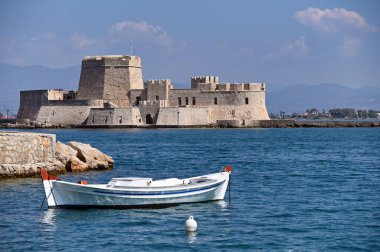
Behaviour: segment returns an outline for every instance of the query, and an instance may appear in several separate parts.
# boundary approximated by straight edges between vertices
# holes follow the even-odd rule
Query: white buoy
[[[191,232],[195,232],[197,228],[197,223],[193,217],[194,216],[189,216],[189,218],[187,219],[185,223],[185,227],[186,231]]]

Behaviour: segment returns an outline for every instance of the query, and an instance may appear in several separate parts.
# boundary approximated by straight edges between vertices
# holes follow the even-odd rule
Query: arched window
[[[245,99],[245,104],[249,104],[249,98],[247,96]]]

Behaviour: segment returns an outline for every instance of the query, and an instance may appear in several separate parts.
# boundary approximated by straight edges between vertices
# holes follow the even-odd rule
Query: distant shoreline
[[[251,125],[240,125],[234,121],[227,121],[222,124],[206,125],[177,126],[159,126],[155,125],[141,126],[132,126],[122,125],[118,126],[112,125],[113,126],[105,125],[90,125],[92,126],[84,125],[46,125],[42,124],[30,126],[21,124],[9,123],[2,123],[0,120],[0,128],[7,129],[25,129],[58,128],[75,129],[79,128],[88,129],[95,129],[99,128],[108,129],[132,128],[137,129],[161,129],[165,128],[169,129],[178,128],[333,128],[356,127],[380,127],[380,120],[310,120],[306,120],[278,119],[276,120],[260,120],[250,124]]]

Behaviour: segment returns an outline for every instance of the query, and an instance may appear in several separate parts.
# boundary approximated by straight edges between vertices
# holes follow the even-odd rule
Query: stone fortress
[[[55,125],[60,125],[106,127],[128,126],[133,127],[160,126],[174,127],[226,125],[233,126],[249,126],[260,120],[269,120],[265,102],[265,83],[219,83],[218,76],[197,76],[191,78],[191,89],[174,89],[170,79],[143,81],[140,56],[109,55],[107,56],[94,56],[83,58],[78,91],[52,90],[20,91],[20,106],[17,117],[19,121],[28,122],[36,122]]]

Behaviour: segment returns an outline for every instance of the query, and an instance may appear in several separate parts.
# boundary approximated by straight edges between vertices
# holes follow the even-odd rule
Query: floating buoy
[[[193,216],[188,216],[190,217],[186,220],[185,224],[185,228],[187,230],[185,231],[192,232],[196,231],[197,227],[197,222],[194,220]]]

